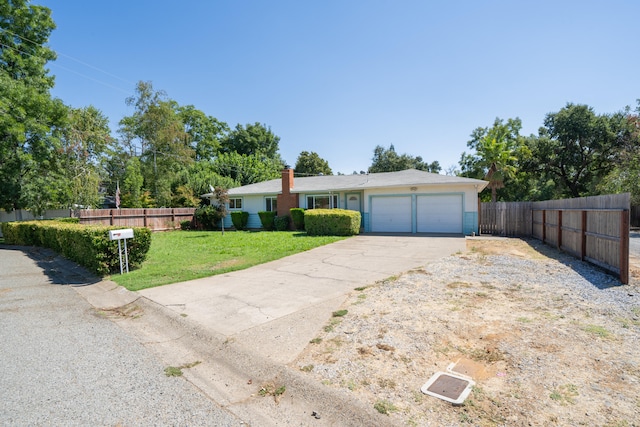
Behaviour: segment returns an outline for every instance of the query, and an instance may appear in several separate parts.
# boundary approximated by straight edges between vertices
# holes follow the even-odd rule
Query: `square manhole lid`
[[[476,384],[473,380],[443,372],[438,372],[431,377],[421,388],[421,391],[425,394],[456,404],[462,404],[469,394],[472,388]]]

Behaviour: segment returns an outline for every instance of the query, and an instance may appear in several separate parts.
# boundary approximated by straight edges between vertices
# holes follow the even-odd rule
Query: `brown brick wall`
[[[298,207],[298,194],[291,194],[290,190],[293,188],[294,182],[294,173],[293,169],[286,169],[282,170],[282,193],[277,196],[277,215],[280,216],[290,215],[290,209]]]

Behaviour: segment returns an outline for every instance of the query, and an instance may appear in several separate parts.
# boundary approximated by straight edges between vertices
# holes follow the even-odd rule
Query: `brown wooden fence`
[[[147,227],[154,231],[158,231],[171,230],[180,228],[180,221],[189,220],[193,219],[195,208],[151,208],[147,209],[101,209],[79,210],[74,213],[80,220],[80,224],[93,224],[112,225],[126,227]]]
[[[480,234],[488,234],[504,236],[529,236],[531,233],[531,202],[497,202],[495,203],[481,203],[479,226]]]
[[[512,236],[533,237],[583,260],[590,262],[616,274],[622,283],[629,283],[629,230],[630,194],[626,194],[598,196],[538,202],[490,203],[481,204],[480,233]]]

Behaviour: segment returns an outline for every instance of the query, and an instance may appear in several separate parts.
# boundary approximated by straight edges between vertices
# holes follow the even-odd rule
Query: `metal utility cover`
[[[433,396],[454,404],[462,404],[469,394],[473,385],[475,385],[474,381],[468,378],[464,378],[460,376],[452,375],[451,373],[439,372],[431,377],[428,382],[421,387],[421,391],[425,394]]]

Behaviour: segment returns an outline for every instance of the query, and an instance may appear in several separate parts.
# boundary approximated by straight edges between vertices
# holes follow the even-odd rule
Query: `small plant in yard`
[[[332,313],[332,316],[335,317],[341,317],[345,316],[348,312],[347,310],[340,310]]]
[[[374,405],[374,409],[375,409],[380,413],[385,415],[389,415],[391,412],[395,412],[399,409],[391,402],[387,400],[378,400]]]
[[[312,364],[308,365],[306,365],[300,368],[301,371],[306,372],[310,372],[314,369],[314,365]]]
[[[318,344],[322,342],[322,338],[318,337],[311,339],[310,342],[312,344]]]
[[[595,335],[601,338],[608,338],[612,335],[611,334],[608,330],[601,326],[595,325],[588,325],[583,328],[584,331]]]
[[[575,398],[579,395],[577,386],[573,384],[565,384],[556,389],[551,393],[549,397],[553,400],[563,405],[570,404],[575,404]]]
[[[393,379],[379,378],[378,380],[378,384],[380,388],[387,389],[395,389],[397,385],[395,381]]]

